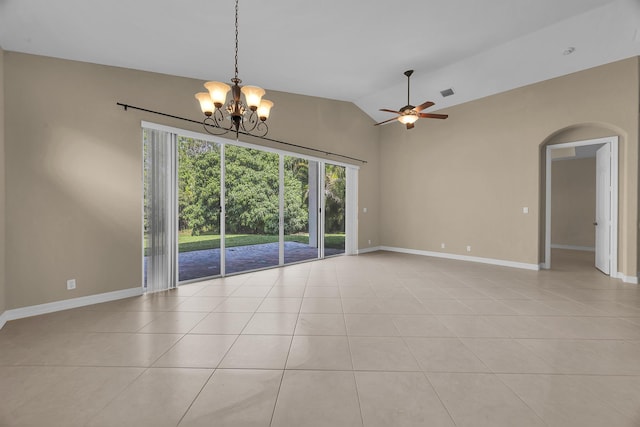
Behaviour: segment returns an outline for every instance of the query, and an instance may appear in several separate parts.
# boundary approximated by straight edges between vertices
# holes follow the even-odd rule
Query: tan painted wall
[[[604,124],[620,136],[620,180],[619,271],[631,276],[636,276],[638,181],[638,58],[625,60],[517,89],[443,110],[450,118],[443,121],[421,119],[413,130],[407,131],[396,123],[384,126],[381,132],[381,222],[380,234],[384,245],[430,251],[437,251],[519,262],[536,265],[540,262],[539,248],[541,227],[541,145],[560,130],[583,124]],[[529,214],[522,214],[522,207],[529,207]],[[472,246],[472,252],[466,252],[466,245]],[[441,243],[447,244],[445,249],[440,248]]]
[[[115,105],[117,101],[199,120],[202,115],[192,94],[202,90],[200,81],[178,77],[9,52],[5,52],[7,181],[7,245],[12,249],[7,254],[7,309],[135,287],[141,285],[141,119],[200,132],[201,126],[132,110],[126,112]],[[324,149],[368,160],[360,169],[359,206],[368,208],[368,213],[359,216],[360,247],[364,249],[369,238],[374,246],[378,245],[379,201],[378,197],[379,135],[371,119],[351,103],[267,91],[276,105],[272,113],[269,136],[292,143]],[[65,290],[68,278],[78,279],[76,291]]]
[[[5,227],[5,213],[6,209],[5,202],[5,131],[4,112],[5,108],[4,97],[4,51],[0,47],[0,315],[4,312],[6,305],[5,293],[6,281],[5,254],[6,250]]]
[[[596,165],[595,158],[586,158],[584,159],[577,159],[557,160],[552,162],[552,178],[551,183],[552,205],[551,240],[552,244],[595,248],[595,232],[593,224],[595,216],[596,198],[595,184],[596,180]]]

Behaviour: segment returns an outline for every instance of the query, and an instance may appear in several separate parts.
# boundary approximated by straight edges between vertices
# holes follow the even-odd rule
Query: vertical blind
[[[177,166],[177,134],[149,128],[143,131],[146,156],[145,173],[145,209],[147,213],[147,266],[146,270],[147,292],[155,292],[175,288],[177,283],[177,190],[176,186]]]

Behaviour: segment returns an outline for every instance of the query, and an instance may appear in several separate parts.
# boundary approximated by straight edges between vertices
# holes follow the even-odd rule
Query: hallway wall
[[[593,224],[595,216],[596,196],[595,186],[596,180],[596,163],[595,158],[555,160],[552,163],[552,199],[551,244],[595,249],[595,232]]]

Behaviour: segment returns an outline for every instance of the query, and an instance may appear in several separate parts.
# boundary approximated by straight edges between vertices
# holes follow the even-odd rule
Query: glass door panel
[[[228,145],[225,148],[225,208],[226,212],[225,223],[225,274],[234,273],[279,265],[279,155],[238,146]]]
[[[218,143],[179,136],[178,141],[178,263],[179,281],[184,281],[220,275],[220,207],[221,151]]]
[[[346,167],[329,164],[325,164],[324,183],[324,257],[345,253],[345,239],[346,199]]]
[[[319,258],[318,207],[318,162],[290,156],[284,156],[284,264]]]

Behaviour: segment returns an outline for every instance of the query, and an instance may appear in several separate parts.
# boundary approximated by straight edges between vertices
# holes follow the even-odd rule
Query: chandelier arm
[[[231,129],[231,123],[228,127],[224,126],[224,122],[225,118],[224,113],[221,109],[216,109],[213,115],[212,116],[216,126],[222,128],[227,129]]]
[[[229,132],[229,130],[219,125],[215,119],[211,117],[207,117],[202,122],[204,130],[209,134],[218,136],[223,135]]]
[[[258,115],[255,111],[249,110],[249,114],[245,114],[245,115],[241,123],[243,131],[250,133],[255,130],[257,126],[260,122]]]
[[[266,136],[268,132],[268,126],[265,121],[259,121],[257,125],[255,130],[256,132],[255,136],[262,137]]]

